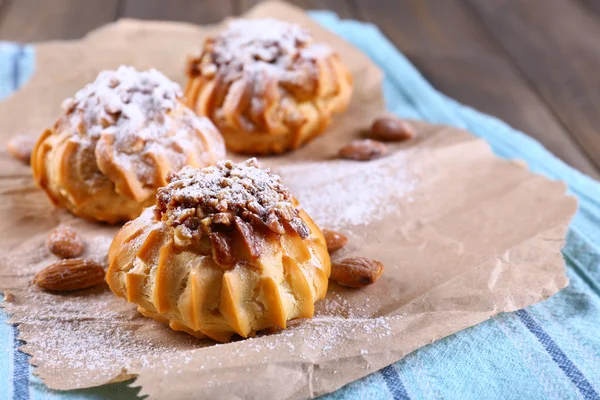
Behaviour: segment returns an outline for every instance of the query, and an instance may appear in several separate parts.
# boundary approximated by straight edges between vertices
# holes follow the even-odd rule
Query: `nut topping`
[[[213,258],[218,265],[227,269],[235,264],[235,259],[232,247],[231,237],[218,232],[210,233],[210,239],[212,250],[212,254]]]
[[[207,235],[213,232],[234,229],[233,222],[238,218],[256,228],[265,228],[279,235],[286,233],[286,229],[294,231],[304,238],[309,237],[310,231],[299,215],[295,200],[288,189],[282,182],[280,177],[259,166],[257,160],[253,158],[241,163],[230,161],[222,161],[211,167],[200,169],[187,167],[176,173],[170,173],[167,178],[168,185],[158,190],[155,217],[174,227],[183,225],[190,234],[198,236]]]

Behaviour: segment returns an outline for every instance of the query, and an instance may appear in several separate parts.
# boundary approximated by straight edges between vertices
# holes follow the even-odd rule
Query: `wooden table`
[[[290,2],[308,9],[331,9],[341,16],[375,23],[410,59],[439,90],[462,102],[500,118],[537,139],[564,161],[596,179],[600,179],[600,0],[294,0]],[[254,5],[259,0],[0,0],[0,39],[26,42],[53,39],[71,39],[80,37],[90,30],[122,17],[187,21],[200,24],[213,23],[231,15],[238,15]]]

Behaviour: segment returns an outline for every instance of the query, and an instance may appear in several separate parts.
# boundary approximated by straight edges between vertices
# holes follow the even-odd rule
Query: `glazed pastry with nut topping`
[[[63,103],[64,112],[52,128],[45,131],[38,140],[31,157],[31,164],[36,182],[44,190],[55,205],[65,207],[79,217],[113,223],[129,220],[140,215],[144,208],[154,203],[157,188],[166,185],[166,175],[171,170],[178,170],[185,166],[203,167],[213,164],[226,155],[223,138],[209,119],[197,116],[184,104],[180,87],[156,70],[140,72],[131,67],[122,66],[115,71],[103,71],[96,79]]]
[[[156,207],[148,209],[138,218],[126,224],[116,236],[109,251],[108,284],[114,293],[138,305],[138,310],[146,316],[169,324],[172,329],[187,332],[200,338],[208,337],[221,342],[229,341],[235,333],[245,338],[252,333],[273,326],[285,327],[288,320],[313,317],[314,302],[325,297],[330,273],[330,261],[323,234],[304,211],[277,175],[259,167],[254,158],[242,163],[223,161],[212,167],[201,169],[186,168],[168,176],[169,185],[158,190]]]
[[[352,77],[338,55],[325,44],[315,42],[308,31],[296,25],[271,19],[258,20],[238,20],[231,23],[227,30],[206,40],[200,55],[189,59],[187,71],[189,80],[185,91],[189,106],[199,115],[210,117],[223,134],[228,149],[236,152],[256,154],[281,153],[298,148],[323,132],[330,122],[333,113],[344,111],[350,101],[352,90]]]

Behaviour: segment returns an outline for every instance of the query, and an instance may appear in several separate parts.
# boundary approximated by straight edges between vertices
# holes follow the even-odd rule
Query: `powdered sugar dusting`
[[[259,221],[278,234],[286,233],[283,224],[288,224],[303,237],[308,237],[308,229],[303,221],[299,218],[293,202],[293,197],[278,175],[260,167],[256,159],[252,158],[242,163],[235,163],[231,161],[220,161],[214,166],[198,169],[187,167],[176,173],[170,173],[167,179],[170,184],[158,190],[156,210],[167,223],[173,226],[183,225],[191,232],[203,227],[218,224],[224,226],[230,226],[236,217],[252,223]]]
[[[209,340],[199,340],[184,333],[171,331],[168,326],[144,317],[137,312],[136,307],[113,295],[104,284],[87,290],[65,294],[46,293],[31,285],[8,296],[7,311],[14,316],[12,321],[21,325],[22,338],[27,341],[24,350],[34,354],[33,363],[40,366],[37,372],[46,379],[57,371],[61,373],[61,384],[71,388],[102,384],[113,379],[125,379],[143,371],[152,370],[154,374],[175,376],[192,371],[202,375],[206,387],[220,384],[220,371],[228,368],[285,362],[291,359],[309,363],[316,362],[322,357],[335,359],[345,352],[349,343],[360,343],[360,349],[354,354],[363,357],[363,369],[370,370],[371,340],[385,340],[393,336],[393,326],[403,319],[399,316],[375,316],[378,304],[365,295],[359,303],[334,287],[331,288],[326,299],[317,303],[313,319],[290,321],[288,329],[270,333],[261,332],[256,337],[225,344],[216,344]],[[83,229],[87,256],[106,266],[106,253],[115,229],[76,220],[68,216],[62,223],[88,224],[93,230]],[[24,270],[30,275],[49,262],[49,255],[43,244],[45,235],[40,235],[27,247],[28,261],[36,264]]]
[[[173,109],[182,94],[180,86],[155,69],[142,72],[136,71],[133,67],[121,66],[115,71],[104,71],[99,74],[95,81],[87,85],[72,97],[65,100],[62,105],[63,109],[71,115],[73,126],[83,126],[85,134],[96,138],[102,132],[115,132],[132,137],[133,133],[143,139],[154,137],[162,129],[168,129],[168,121],[163,115]]]
[[[293,357],[312,363],[322,356],[337,358],[348,342],[362,341],[364,345],[358,353],[363,356],[369,355],[370,340],[384,340],[392,336],[392,326],[402,320],[401,316],[370,317],[366,315],[341,316],[338,308],[343,302],[342,297],[324,300],[326,312],[318,311],[313,319],[291,321],[288,329],[272,333],[261,333],[255,337],[226,344],[216,344],[209,340],[199,340],[186,334],[172,331],[165,325],[139,315],[133,305],[126,305],[104,286],[68,295],[58,295],[42,292],[33,287],[17,293],[8,305],[8,311],[16,315],[12,321],[21,325],[27,342],[23,350],[36,353],[32,363],[40,366],[44,376],[57,370],[65,375],[69,387],[86,387],[92,382],[99,385],[118,376],[126,378],[145,368],[167,375],[178,374],[193,367],[197,372],[210,371],[215,375],[210,381],[218,382],[217,374],[220,368],[276,362],[279,358]],[[32,308],[26,304],[36,304]]]
[[[37,349],[32,363],[42,366],[44,370],[53,370],[68,371],[70,384],[77,387],[94,376],[100,384],[112,379],[135,363],[143,363],[151,357],[174,349],[173,344],[166,340],[159,341],[136,334],[136,330],[143,325],[150,324],[145,318],[139,317],[133,309],[129,312],[116,311],[121,300],[114,297],[106,287],[102,286],[72,295],[57,295],[44,292],[31,288],[26,292],[19,292],[16,297],[21,301],[25,295],[28,303],[37,305],[27,309],[26,313],[19,312],[13,321],[25,326],[27,342],[25,350]],[[174,347],[198,346],[198,341],[190,337]],[[9,305],[9,311],[14,312],[23,307],[18,305]],[[36,335],[27,335],[32,330],[36,331]],[[155,329],[162,327],[156,323]]]
[[[217,65],[226,64],[239,68],[244,64],[248,64],[260,61],[268,63],[285,63],[293,61],[293,57],[298,54],[299,48],[303,47],[312,41],[310,33],[298,25],[272,19],[245,20],[241,19],[232,22],[225,31],[216,37],[213,56]]]
[[[224,147],[222,139],[213,124],[206,118],[197,116],[182,103],[182,91],[180,86],[155,69],[140,72],[129,66],[121,66],[115,71],[102,71],[93,83],[90,83],[62,103],[66,115],[59,120],[57,131],[74,133],[70,139],[82,144],[98,157],[97,148],[104,155],[103,164],[116,166],[121,172],[134,171],[137,178],[144,186],[155,189],[163,183],[163,175],[158,170],[158,164],[167,165],[170,169],[178,170],[192,159],[198,165],[205,165],[224,156]],[[206,137],[210,149],[204,147],[202,136]],[[206,159],[205,163],[197,162],[202,158]]]
[[[376,365],[386,341],[395,340],[405,321],[403,315],[382,315],[383,300],[368,288],[361,291],[350,291],[332,284],[325,299],[315,304],[315,318],[290,321],[288,329],[270,333],[261,332],[256,337],[225,344],[218,344],[173,331],[166,325],[141,316],[134,306],[115,296],[104,286],[65,295],[45,293],[32,286],[14,292],[7,306],[8,312],[14,315],[14,322],[21,324],[22,337],[27,340],[26,351],[35,353],[34,362],[40,365],[39,374],[55,384],[58,380],[51,378],[55,371],[60,371],[62,384],[71,388],[101,384],[118,376],[122,378],[137,374],[148,377],[165,376],[178,382],[186,374],[198,375],[204,388],[217,387],[223,383],[223,373],[286,363],[309,365],[339,358],[351,358],[366,371]],[[388,159],[374,160],[366,170],[364,164],[342,161],[306,166],[292,165],[280,168],[285,180],[292,185],[307,211],[328,224],[354,222],[361,223],[385,216],[377,211],[382,207],[386,210],[384,197],[394,190],[390,185],[396,185],[397,198],[407,199],[417,178],[399,169],[404,163],[404,155],[393,155]],[[78,220],[70,217],[62,221],[81,231],[86,243],[86,255],[106,265],[106,252],[115,229]],[[22,270],[31,276],[48,262],[48,253],[43,246],[44,234],[35,240],[40,251],[30,251],[31,247],[20,249],[14,262],[24,263],[26,253],[28,267]],[[359,199],[364,202],[357,211],[347,215],[343,208],[352,204],[352,199]],[[390,173],[389,168],[394,168],[395,178],[381,177]],[[324,213],[339,214],[343,217],[328,218]],[[367,170],[373,168],[381,174],[370,174]],[[318,207],[328,207],[331,201],[334,208],[325,210]]]
[[[419,180],[416,171],[407,165],[404,170],[397,167],[406,165],[408,154],[400,152],[391,156],[366,163],[341,160],[317,163],[309,163],[279,167],[277,171],[288,184],[302,206],[319,226],[335,229],[347,228],[351,226],[362,225],[381,219],[388,215],[398,212],[398,201],[411,202],[410,194],[415,188]]]
[[[295,24],[270,19],[242,20],[233,21],[227,29],[215,36],[206,40],[201,54],[190,61],[188,73],[191,77],[201,75],[210,79],[216,75],[226,83],[240,82],[235,88],[254,94],[250,109],[258,115],[264,106],[261,97],[267,96],[272,87],[268,84],[274,81],[285,91],[293,93],[295,97],[309,97],[316,94],[318,87],[318,69],[315,61],[325,59],[334,53],[326,44],[315,43],[309,31]],[[282,105],[290,101],[286,96],[282,96]],[[297,118],[296,114],[288,117]]]

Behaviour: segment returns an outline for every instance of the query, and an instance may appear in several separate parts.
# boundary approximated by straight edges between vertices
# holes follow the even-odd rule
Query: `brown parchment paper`
[[[565,185],[528,172],[520,163],[502,160],[494,156],[486,143],[458,129],[415,121],[419,139],[393,146],[390,156],[367,163],[333,160],[338,147],[357,137],[384,108],[380,86],[382,74],[365,55],[309,19],[302,11],[282,3],[264,3],[250,12],[250,17],[272,17],[296,22],[311,29],[316,37],[334,47],[349,66],[355,81],[355,93],[349,110],[336,120],[328,133],[299,151],[286,156],[260,159],[281,174],[308,213],[322,226],[340,230],[349,236],[349,244],[333,258],[358,255],[380,259],[387,268],[378,283],[361,290],[349,290],[332,283],[326,299],[317,305],[315,319],[295,321],[289,329],[227,344],[201,341],[138,315],[135,307],[112,295],[106,286],[65,295],[42,292],[28,283],[36,272],[54,259],[43,246],[48,231],[60,223],[74,225],[87,241],[86,255],[105,263],[108,246],[118,227],[86,222],[54,209],[33,183],[29,168],[10,158],[4,150],[0,155],[0,288],[5,294],[4,306],[11,315],[39,376],[49,387],[59,389],[83,388],[137,377],[135,384],[153,398],[240,398],[283,399],[306,398],[327,393],[402,358],[411,351],[498,314],[542,301],[567,285],[561,250],[569,221],[577,208],[575,199],[565,195]],[[123,64],[156,68],[183,84],[183,63],[186,55],[198,48],[204,36],[219,27],[126,20],[96,30],[80,41],[36,44],[36,72],[27,86],[0,105],[3,142],[17,132],[40,132],[58,117],[60,102],[95,77],[99,71]]]

